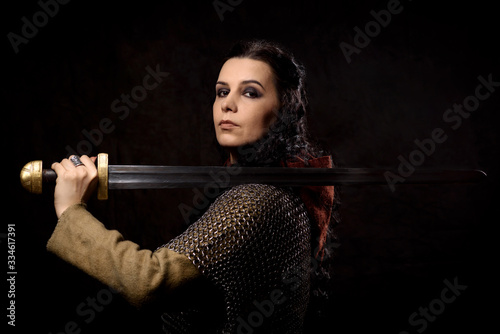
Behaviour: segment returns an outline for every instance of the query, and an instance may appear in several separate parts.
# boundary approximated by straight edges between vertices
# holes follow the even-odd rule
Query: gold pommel
[[[20,173],[20,180],[23,187],[30,192],[36,194],[42,194],[42,160],[36,160],[36,161],[32,161],[26,164],[22,169]]]

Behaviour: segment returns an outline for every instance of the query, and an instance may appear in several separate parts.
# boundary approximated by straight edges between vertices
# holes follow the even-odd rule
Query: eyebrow
[[[263,88],[265,90],[264,86],[258,81],[256,80],[246,80],[241,82],[243,84],[253,83],[257,84]],[[226,82],[222,81],[217,81],[216,84],[219,84],[228,86],[230,85]]]

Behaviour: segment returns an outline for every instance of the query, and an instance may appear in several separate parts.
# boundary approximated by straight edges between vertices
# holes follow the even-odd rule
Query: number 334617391
[[[8,258],[8,266],[9,270],[14,271],[15,269],[15,225],[9,223],[8,228],[7,238]]]

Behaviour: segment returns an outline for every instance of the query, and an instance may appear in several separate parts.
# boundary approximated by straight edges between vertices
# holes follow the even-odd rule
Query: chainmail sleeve
[[[292,191],[268,185],[251,184],[231,188],[220,195],[200,219],[193,224],[183,233],[164,246],[179,253],[186,255],[203,274],[223,295],[225,307],[225,318],[218,328],[217,333],[301,333],[309,297],[310,233],[309,219],[304,204]]]

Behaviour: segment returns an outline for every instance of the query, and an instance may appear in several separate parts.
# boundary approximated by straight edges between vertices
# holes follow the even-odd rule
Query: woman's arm
[[[133,305],[140,306],[154,297],[159,292],[171,292],[200,276],[200,272],[187,257],[170,250],[163,248],[154,253],[149,250],[140,250],[138,245],[132,242],[123,240],[123,236],[117,231],[109,231],[95,218],[87,211],[85,203],[95,188],[97,173],[93,158],[82,156],[81,161],[84,165],[76,167],[70,160],[66,159],[52,165],[58,176],[54,194],[54,204],[59,221],[47,245],[48,250],[114,289],[118,291]]]
[[[187,257],[163,247],[155,252],[148,250],[140,250],[138,245],[130,241],[125,241],[118,231],[108,230],[94,217],[88,212],[83,204],[75,204],[66,209],[61,216],[55,229],[47,244],[47,249],[54,254],[119,292],[133,305],[138,307],[150,301],[160,294],[167,294],[179,288],[201,276],[200,272]]]

